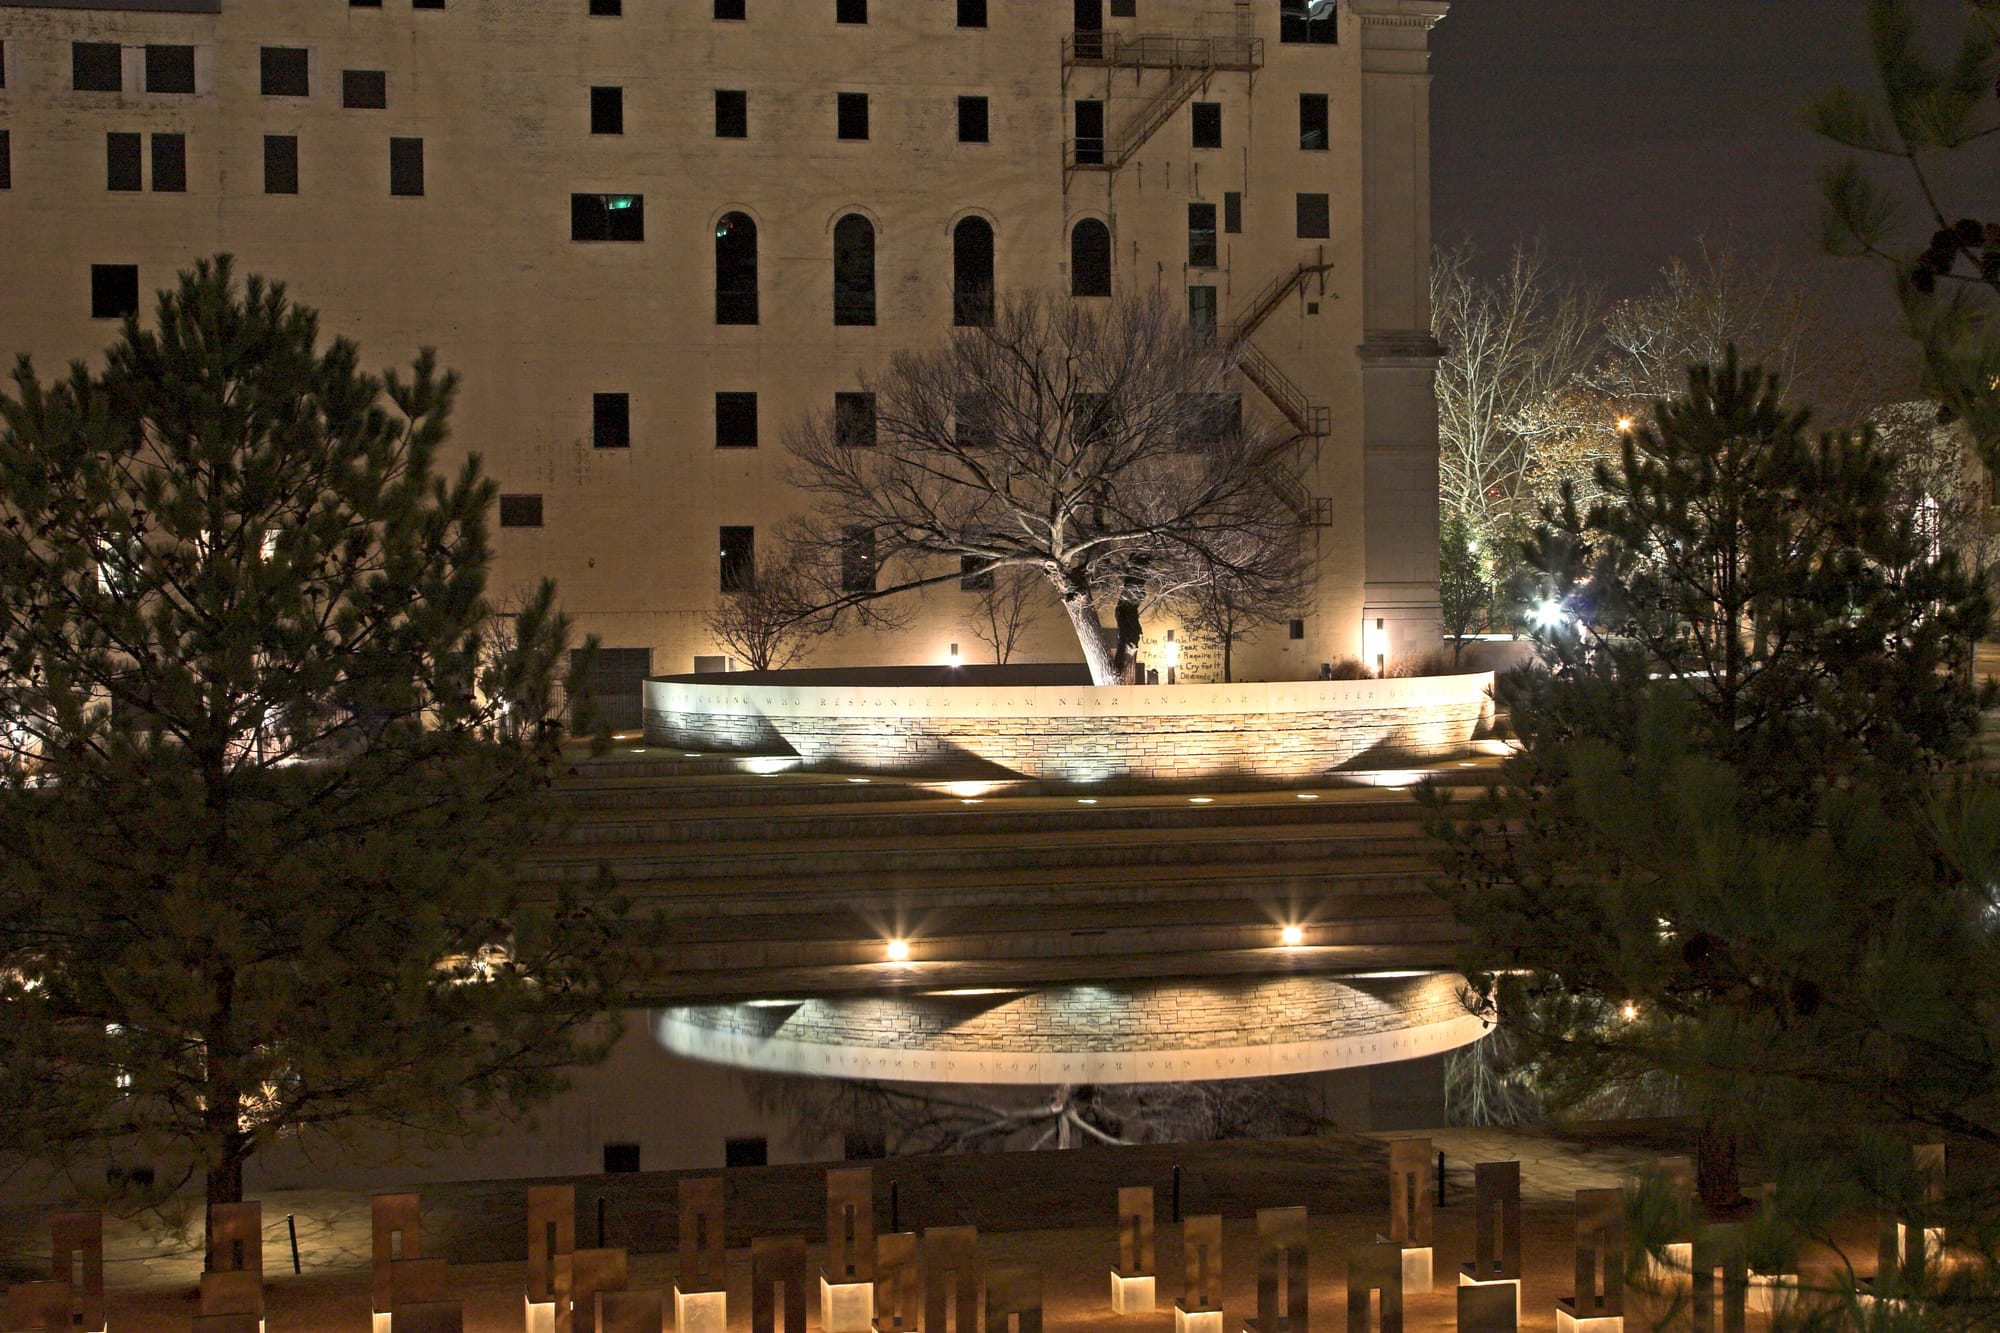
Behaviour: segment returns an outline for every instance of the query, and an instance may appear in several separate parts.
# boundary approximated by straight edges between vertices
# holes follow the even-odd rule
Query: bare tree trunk
[[[1105,631],[1088,595],[1080,593],[1063,596],[1062,600],[1089,668],[1093,684],[1100,685],[1121,684],[1112,656]]]

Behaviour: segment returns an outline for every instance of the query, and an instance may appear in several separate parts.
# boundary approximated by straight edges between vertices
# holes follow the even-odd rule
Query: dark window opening
[[[6,44],[4,39],[0,39],[0,89],[4,89],[6,85]]]
[[[445,6],[445,0],[412,0],[412,8],[418,10],[443,10]]]
[[[1073,0],[1073,41],[1076,58],[1087,60],[1101,60],[1104,56],[1105,50],[1103,36],[1103,0]]]
[[[572,241],[638,242],[644,240],[644,197],[636,194],[572,194]]]
[[[758,395],[754,392],[726,391],[715,393],[715,445],[719,448],[755,448],[758,444]]]
[[[1329,100],[1326,94],[1299,94],[1299,147],[1305,150],[1326,150],[1329,146]]]
[[[1216,445],[1242,434],[1242,395],[1235,393],[1208,393],[1195,396],[1189,429],[1190,441],[1201,444]]]
[[[836,0],[836,22],[840,24],[866,24],[868,20],[868,9],[867,0]]]
[[[191,94],[195,93],[194,47],[185,45],[149,45],[145,46],[145,66],[146,88],[149,93],[180,94]]]
[[[1240,192],[1225,192],[1223,199],[1223,226],[1226,234],[1239,234],[1242,230],[1242,196]]]
[[[72,90],[115,93],[122,91],[122,49],[115,43],[75,42],[72,46]]]
[[[1212,286],[1192,286],[1188,292],[1188,318],[1190,330],[1198,341],[1205,344],[1213,341],[1216,333],[1218,305],[1216,288]]]
[[[1322,193],[1301,193],[1296,196],[1297,226],[1297,237],[1304,239],[1330,239],[1330,210],[1329,195]]]
[[[543,496],[539,494],[502,494],[499,498],[499,525],[503,528],[538,528],[543,526]]]
[[[833,295],[834,323],[839,326],[873,326],[876,320],[875,231],[869,220],[858,214],[848,214],[838,221],[834,230]]]
[[[120,192],[137,191],[142,188],[141,136],[136,133],[113,132],[106,135],[107,189]]]
[[[138,313],[138,267],[132,264],[91,265],[91,317],[98,319],[119,319]]]
[[[749,526],[722,526],[719,530],[719,589],[724,594],[746,592],[754,585],[755,577],[754,528]]]
[[[768,1158],[767,1139],[763,1136],[725,1139],[725,1167],[763,1166],[767,1164]]]
[[[186,149],[185,136],[180,133],[156,133],[151,136],[152,170],[152,189],[156,192],[186,192]]]
[[[975,449],[989,447],[994,441],[994,410],[990,399],[984,395],[969,395],[957,398],[954,403],[954,435],[956,447],[963,449]]]
[[[1112,398],[1108,393],[1082,392],[1071,395],[1070,405],[1072,434],[1077,445],[1088,446],[1108,442],[1113,432],[1116,416]]]
[[[988,98],[984,96],[960,96],[957,100],[958,141],[965,143],[989,143],[989,107]]]
[[[981,592],[993,589],[995,581],[992,564],[986,557],[966,554],[960,558],[960,587],[962,591]]]
[[[592,442],[594,449],[630,448],[631,440],[629,394],[624,391],[592,394]]]
[[[1335,44],[1337,40],[1336,0],[1280,0],[1280,41],[1289,44]]]
[[[622,87],[608,86],[593,86],[589,93],[590,133],[594,135],[620,135],[624,133],[623,96]]]
[[[309,96],[308,51],[302,48],[262,47],[260,53],[260,89],[263,96]]]
[[[1074,159],[1078,165],[1102,165],[1105,159],[1105,131],[1104,102],[1096,100],[1076,100],[1073,107],[1075,128]]]
[[[422,196],[425,192],[424,169],[424,141],[420,138],[390,138],[390,192],[392,196]]]
[[[582,701],[613,731],[635,731],[641,727],[643,711],[643,683],[651,673],[651,648],[598,647],[594,650],[576,649],[571,651],[571,668],[582,672],[581,691]]]
[[[587,12],[589,16],[615,17],[622,16],[622,0],[589,0]]]
[[[1188,208],[1188,263],[1191,267],[1212,268],[1218,265],[1217,207],[1210,203],[1191,203]]]
[[[840,392],[835,394],[835,441],[841,447],[873,447],[877,442],[876,398],[874,394],[863,392]]]
[[[865,525],[849,525],[843,528],[840,549],[841,573],[841,587],[843,592],[873,592],[877,587],[877,543],[875,530]]]
[[[756,325],[759,320],[757,233],[755,222],[745,213],[732,212],[719,219],[715,228],[716,324],[721,325]]]
[[[962,28],[986,28],[988,24],[988,9],[987,0],[957,0],[957,27]]]
[[[869,99],[866,93],[844,93],[837,93],[837,137],[842,140],[867,140],[869,136]]]
[[[1110,0],[1109,9],[1109,15],[1113,18],[1131,18],[1136,17],[1136,0]]]
[[[299,192],[298,140],[296,136],[266,135],[264,139],[264,190],[266,194],[294,195]]]
[[[743,90],[715,90],[715,136],[719,138],[747,138],[747,92]]]
[[[742,21],[746,19],[746,0],[714,0],[712,13],[715,20]]]
[[[1072,230],[1070,259],[1072,295],[1078,297],[1108,297],[1112,295],[1112,241],[1108,226],[1100,220],[1087,218],[1076,223]]]
[[[603,1174],[624,1174],[640,1172],[641,1145],[636,1143],[604,1143],[603,1148]],[[594,6],[603,0],[592,0]],[[593,14],[598,11],[593,7]]]
[[[0,128],[0,190],[11,190],[11,132]]]
[[[995,249],[993,228],[981,217],[967,217],[958,223],[953,230],[953,322],[956,327],[987,326],[993,322]]]
[[[342,104],[344,109],[385,109],[387,104],[385,70],[344,70],[342,76]]]
[[[1303,619],[1295,618],[1288,621],[1288,637],[1292,640],[1303,640],[1305,636],[1305,623]]]
[[[1192,121],[1192,148],[1222,148],[1222,107],[1220,103],[1206,102],[1196,102],[1191,105]]]
[[[350,7],[357,8],[382,8],[382,0],[349,0]]]

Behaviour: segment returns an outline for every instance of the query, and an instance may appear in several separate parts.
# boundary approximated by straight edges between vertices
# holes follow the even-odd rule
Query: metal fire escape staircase
[[[1204,91],[1215,74],[1228,71],[1254,72],[1263,65],[1263,39],[1246,36],[1222,37],[1161,34],[1124,35],[1112,32],[1082,31],[1065,35],[1062,45],[1063,81],[1065,89],[1075,68],[1131,69],[1137,79],[1145,69],[1166,69],[1170,77],[1115,134],[1107,134],[1103,140],[1071,139],[1064,144],[1064,189],[1077,171],[1113,173],[1125,167],[1145,144],[1197,91]]]
[[[1312,403],[1301,388],[1250,340],[1252,334],[1283,302],[1309,280],[1318,277],[1324,296],[1324,276],[1333,268],[1322,253],[1313,260],[1300,262],[1294,269],[1281,274],[1251,298],[1238,321],[1218,331],[1237,358],[1238,370],[1273,404],[1295,431],[1292,441],[1309,440],[1316,446],[1330,433],[1330,408]],[[1326,526],[1331,524],[1331,498],[1312,495],[1296,477],[1282,473],[1277,488],[1281,497],[1305,525]]]

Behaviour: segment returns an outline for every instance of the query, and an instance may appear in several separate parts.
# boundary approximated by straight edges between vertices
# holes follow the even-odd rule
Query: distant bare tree
[[[1433,325],[1446,350],[1436,377],[1440,451],[1440,502],[1443,513],[1463,518],[1474,541],[1492,541],[1519,529],[1534,513],[1531,482],[1547,446],[1571,434],[1579,414],[1577,381],[1598,353],[1598,292],[1556,273],[1539,245],[1516,247],[1504,272],[1492,282],[1477,277],[1478,252],[1469,242],[1435,251],[1431,271]]]
[[[1047,594],[1047,580],[1037,571],[1021,567],[985,572],[971,620],[970,634],[994,650],[996,664],[1005,665],[1010,661],[1022,637],[1039,618],[1042,600]]]
[[[707,619],[707,626],[717,642],[753,670],[779,670],[791,665],[804,654],[813,638],[827,627],[816,611],[825,598],[819,597],[796,559],[788,558],[760,566],[740,589],[725,594]]]
[[[1233,646],[1260,629],[1283,623],[1311,600],[1314,583],[1314,564],[1301,544],[1274,551],[1248,580],[1231,571],[1215,571],[1212,576],[1192,581],[1176,608],[1188,628],[1216,639],[1222,649],[1223,682],[1233,681]]]
[[[787,1116],[815,1143],[834,1133],[877,1144],[886,1156],[1075,1147],[1088,1143],[1115,1145],[1301,1135],[1333,1128],[1308,1080],[1286,1077],[1161,1084],[1101,1085],[1083,1084],[1038,1088],[994,1086],[943,1087],[763,1074],[747,1081],[752,1099],[762,1110]]]
[[[1964,567],[1992,578],[2000,561],[2000,529],[1996,529],[1990,482],[1964,418],[1943,423],[1941,405],[1933,401],[1915,401],[1880,405],[1869,417],[1885,447],[1897,456],[1894,490],[1902,511],[1912,514],[1940,550],[1955,551]]]
[[[967,557],[994,571],[1030,568],[1047,579],[1069,618],[1096,684],[1130,683],[1145,613],[1207,579],[1226,575],[1252,589],[1301,539],[1296,440],[1245,420],[1231,350],[1194,332],[1158,291],[1097,310],[1058,297],[1033,296],[1005,303],[988,326],[959,329],[936,351],[902,353],[857,396],[793,432],[794,482],[817,499],[814,540],[829,547],[865,533],[879,580],[865,595],[871,600],[958,578]]]

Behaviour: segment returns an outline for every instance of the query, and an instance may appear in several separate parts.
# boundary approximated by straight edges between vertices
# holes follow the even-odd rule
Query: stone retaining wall
[[[1175,783],[1238,779],[1281,782],[1308,779],[1342,769],[1405,766],[1459,755],[1492,717],[1491,672],[1455,676],[1378,680],[1141,687],[1029,686],[738,684],[723,676],[652,679],[645,683],[646,741],[693,750],[796,755],[812,767],[972,778],[1027,777],[1070,786],[1122,780]]]

